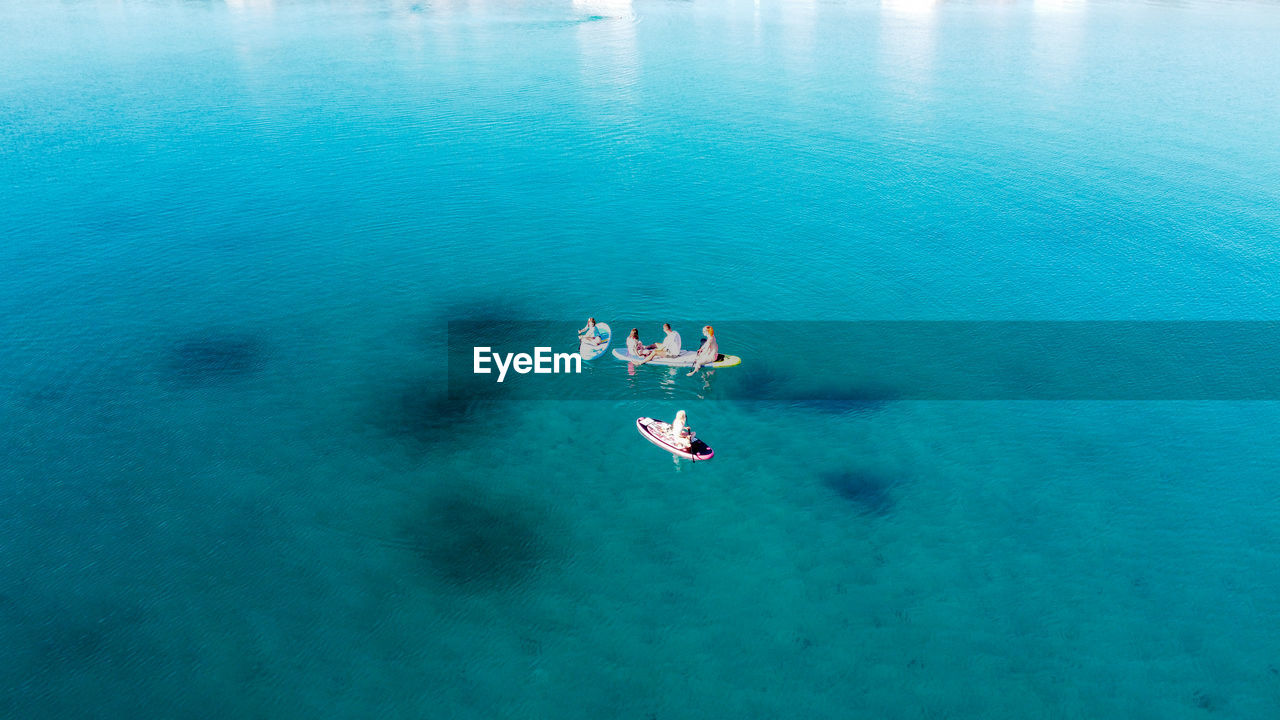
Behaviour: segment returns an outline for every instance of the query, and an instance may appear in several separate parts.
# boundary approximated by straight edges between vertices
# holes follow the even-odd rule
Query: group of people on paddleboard
[[[681,335],[666,322],[662,326],[664,337],[660,343],[646,344],[640,340],[638,328],[631,328],[626,340],[626,349],[629,356],[640,359],[635,365],[642,365],[659,358],[677,358],[683,351]],[[695,354],[692,368],[688,375],[693,375],[705,366],[717,361],[720,357],[717,339],[713,326],[707,325],[702,328],[703,339]],[[682,451],[689,452],[696,437],[693,430],[687,424],[687,413],[680,409],[669,427],[668,437],[672,446]],[[599,329],[594,317],[588,319],[586,326],[577,332],[581,342],[591,345],[599,345],[609,342]]]
[[[661,343],[645,344],[640,340],[637,327],[631,329],[626,340],[626,350],[629,355],[638,359],[637,366],[642,365],[659,358],[675,358],[682,354],[682,337],[668,322],[661,326],[665,336]],[[692,369],[687,375],[693,375],[706,365],[716,362],[719,357],[718,343],[713,327],[708,324],[702,328],[703,337],[699,348],[694,355]],[[608,342],[599,330],[596,320],[588,317],[587,325],[576,333],[582,342],[592,345],[598,345]]]
[[[627,353],[641,360],[636,365],[642,365],[655,359],[667,357],[674,358],[682,353],[682,340],[680,334],[674,330],[669,323],[663,323],[662,328],[665,335],[662,342],[646,345],[640,340],[637,327],[631,329],[626,341]],[[707,325],[702,328],[703,339],[699,348],[696,352],[692,369],[687,375],[693,375],[705,365],[715,362],[719,356],[718,343],[712,326]]]

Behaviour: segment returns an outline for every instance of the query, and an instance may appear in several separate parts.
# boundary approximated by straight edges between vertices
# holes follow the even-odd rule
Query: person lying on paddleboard
[[[626,348],[628,353],[632,356],[639,358],[645,358],[658,346],[654,345],[646,345],[638,338],[638,328],[632,328],[626,340]]]
[[[640,364],[641,365],[657,357],[675,357],[679,355],[681,351],[681,339],[680,334],[673,330],[669,323],[664,323],[662,327],[665,334],[663,342],[653,349],[653,352],[648,355]]]
[[[593,317],[588,319],[586,327],[577,331],[582,340],[592,344],[601,344],[603,341],[596,326],[596,321]]]
[[[694,434],[693,430],[686,425],[687,417],[685,410],[679,410],[676,415],[671,425],[671,432],[672,440],[675,446],[683,450],[690,450]]]
[[[705,339],[696,354],[694,364],[692,370],[686,375],[692,375],[705,365],[716,362],[719,356],[718,345],[712,326],[708,325],[703,327],[702,332]]]

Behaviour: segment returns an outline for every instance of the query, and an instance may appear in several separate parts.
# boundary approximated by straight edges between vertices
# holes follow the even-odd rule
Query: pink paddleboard
[[[674,444],[670,433],[671,427],[670,423],[660,421],[653,418],[639,417],[636,422],[637,428],[641,435],[657,446],[680,457],[696,461],[709,460],[714,456],[714,450],[695,437],[689,449],[679,448]]]

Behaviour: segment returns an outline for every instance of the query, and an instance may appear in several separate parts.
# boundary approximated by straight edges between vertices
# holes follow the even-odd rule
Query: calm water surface
[[[9,2],[0,3],[0,648],[0,717],[919,718],[1280,717],[1279,407],[1267,402],[896,402],[890,394],[781,402],[701,401],[708,384],[767,365],[771,383],[804,377],[820,351],[770,359],[770,338],[751,321],[920,320],[1271,320],[1279,316],[1280,5],[1260,2],[592,2]],[[568,341],[587,313],[655,339],[662,317],[737,324],[744,366],[698,380],[601,359],[587,371],[638,388],[631,398],[507,403],[498,392],[463,402],[443,392],[446,319],[562,320]],[[633,418],[681,408],[718,453],[715,462],[678,466],[635,435]]]

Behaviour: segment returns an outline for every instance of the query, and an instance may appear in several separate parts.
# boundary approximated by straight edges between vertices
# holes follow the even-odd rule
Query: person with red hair
[[[693,368],[687,375],[692,375],[704,366],[717,361],[719,357],[718,347],[718,343],[712,326],[708,325],[703,327],[702,331],[705,338],[701,346],[696,353]]]

